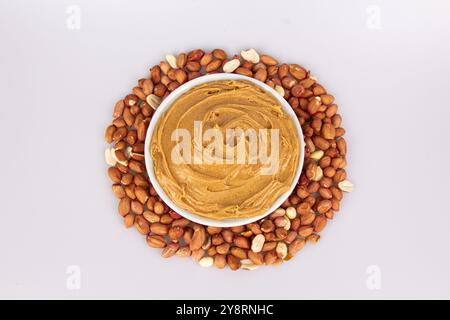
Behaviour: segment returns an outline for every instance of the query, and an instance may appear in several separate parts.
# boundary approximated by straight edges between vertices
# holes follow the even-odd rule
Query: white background
[[[219,1],[48,1],[0,0],[0,134],[1,140],[0,229],[0,298],[263,298],[267,299],[334,298],[450,298],[450,212],[449,208],[450,158],[448,134],[449,129],[450,73],[450,3],[445,1],[243,1],[239,0]],[[294,259],[280,267],[262,268],[254,272],[236,272],[201,268],[188,259],[161,259],[157,250],[151,250],[136,230],[125,230],[116,211],[117,202],[111,191],[104,161],[104,128],[109,123],[114,102],[129,92],[138,79],[148,75],[148,68],[161,60],[164,54],[198,48],[224,47],[231,54],[251,46],[287,62],[298,62],[309,68],[337,99],[347,132],[349,179],[355,183],[355,191],[344,199],[340,212],[326,228],[318,245],[308,246]],[[67,268],[72,265],[80,266],[82,288],[70,291],[66,286]],[[67,28],[67,7],[77,4],[81,10],[81,30]],[[367,283],[371,265],[380,271],[380,289],[374,291]]]

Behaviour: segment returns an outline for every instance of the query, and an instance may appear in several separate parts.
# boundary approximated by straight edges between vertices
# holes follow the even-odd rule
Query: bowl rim
[[[224,73],[218,73],[216,74],[204,75],[189,81],[180,86],[173,91],[163,100],[154,113],[151,120],[146,133],[144,154],[145,158],[145,164],[150,181],[161,199],[173,210],[182,216],[196,223],[208,226],[219,227],[230,227],[239,226],[251,223],[261,219],[267,216],[278,208],[289,196],[295,188],[300,177],[304,162],[304,138],[301,126],[295,113],[289,103],[275,90],[266,84],[253,78],[238,74]],[[150,144],[154,130],[160,118],[176,99],[194,87],[209,82],[222,80],[239,80],[248,81],[258,86],[273,95],[280,103],[284,112],[290,116],[297,130],[300,150],[298,165],[294,178],[288,191],[280,195],[273,203],[271,207],[262,214],[252,217],[232,219],[217,220],[211,219],[192,213],[177,206],[167,195],[156,178],[153,168],[153,162],[150,153]]]

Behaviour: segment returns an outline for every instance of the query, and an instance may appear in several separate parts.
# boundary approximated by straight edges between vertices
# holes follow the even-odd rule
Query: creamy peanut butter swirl
[[[153,133],[150,149],[156,178],[168,197],[178,206],[194,214],[217,220],[250,217],[262,214],[284,193],[288,191],[293,180],[299,163],[300,147],[297,131],[292,119],[284,113],[277,99],[259,87],[249,82],[240,81],[218,81],[206,83],[193,88],[173,102],[167,112],[160,117]],[[173,141],[172,133],[177,129],[186,129],[190,134],[189,145],[193,155],[205,148],[208,150],[208,143],[215,140],[206,141],[197,139],[199,130],[194,130],[195,121],[201,121],[201,133],[213,127],[222,133],[223,139],[219,144],[223,149],[222,155],[215,153],[199,153],[204,155],[202,163],[180,163],[173,159],[172,152],[180,141]],[[278,158],[276,169],[272,174],[267,174],[268,162],[256,161],[250,151],[250,144],[253,140],[248,136],[237,136],[232,139],[227,135],[227,129],[240,129],[244,132],[251,128],[261,133],[260,129],[278,129],[279,134],[278,145],[272,144],[273,138],[269,133],[264,143],[258,139],[258,148],[266,147],[268,156],[277,146]],[[245,162],[238,161],[239,147],[245,146]],[[235,151],[232,159],[227,153],[230,149]]]

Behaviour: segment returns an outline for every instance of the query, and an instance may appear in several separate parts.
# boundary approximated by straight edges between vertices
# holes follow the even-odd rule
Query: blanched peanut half
[[[115,166],[117,162],[117,161],[114,155],[114,148],[107,148],[105,151],[105,159],[106,163],[110,166]]]
[[[289,219],[293,219],[296,218],[297,214],[296,209],[295,207],[288,207],[286,210],[286,215]]]
[[[177,61],[176,57],[174,55],[168,54],[165,57],[167,62],[168,62],[171,68],[176,69],[178,68]]]
[[[249,259],[244,259],[240,261],[241,263],[241,269],[246,270],[253,271],[251,270],[256,270],[258,267],[259,266],[255,264]]]
[[[283,98],[285,94],[285,92],[282,86],[277,85],[276,84],[275,89]]]
[[[287,247],[286,243],[282,242],[278,242],[276,249],[277,256],[282,259],[285,259],[287,255],[288,251],[288,247]]]
[[[311,159],[319,161],[317,160],[320,160],[324,155],[324,151],[320,150],[317,150],[313,152],[310,156]]]
[[[226,73],[230,73],[234,71],[240,66],[240,62],[239,59],[234,59],[225,63],[223,67],[223,71]]]
[[[215,260],[211,257],[205,257],[201,258],[199,262],[200,266],[205,267],[211,267],[213,265],[214,261]]]
[[[260,234],[255,236],[252,242],[251,249],[252,251],[256,253],[261,252],[265,242],[265,238],[263,234]]]
[[[161,102],[161,98],[159,97],[154,94],[149,94],[151,95],[147,96],[146,101],[155,111],[157,109]]]
[[[248,49],[250,50],[245,50],[241,51],[241,56],[246,60],[256,64],[257,63],[261,60],[260,59],[259,55],[256,51],[255,49]]]
[[[352,192],[354,188],[353,184],[349,181],[348,180],[344,180],[344,181],[339,182],[338,186],[340,190],[341,190],[345,192]]]

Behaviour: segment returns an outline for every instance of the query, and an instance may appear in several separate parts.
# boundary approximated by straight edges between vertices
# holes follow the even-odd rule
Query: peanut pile
[[[118,210],[127,228],[134,227],[145,237],[149,247],[162,249],[161,256],[167,258],[173,256],[190,257],[204,267],[214,266],[221,269],[227,266],[232,270],[243,269],[252,270],[261,265],[276,265],[290,259],[308,243],[317,243],[320,238],[319,234],[340,208],[343,192],[351,192],[354,186],[348,181],[345,169],[347,146],[344,137],[345,131],[341,126],[342,120],[333,96],[329,94],[306,69],[297,64],[282,64],[269,55],[260,55],[253,49],[242,51],[240,55],[228,56],[224,50],[216,49],[208,53],[198,48],[186,54],[166,55],[165,60],[150,68],[149,78],[139,80],[137,85],[125,98],[118,101],[114,107],[112,124],[107,127],[104,140],[110,145],[105,152],[106,161],[109,165],[108,174],[113,183],[112,188],[114,195],[119,199]],[[238,227],[222,228],[201,225],[191,222],[170,209],[160,198],[149,182],[144,163],[144,142],[148,125],[154,112],[164,98],[182,84],[199,76],[218,72],[235,73],[255,78],[272,87],[287,100],[295,112],[302,127],[305,139],[304,167],[296,188],[282,206],[267,217],[256,222]]]

